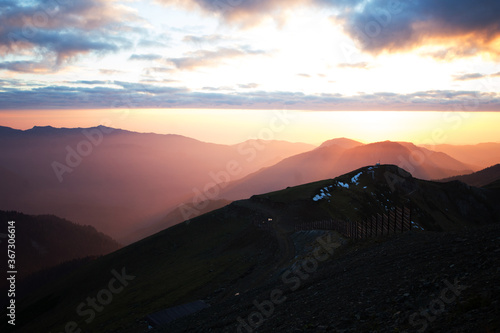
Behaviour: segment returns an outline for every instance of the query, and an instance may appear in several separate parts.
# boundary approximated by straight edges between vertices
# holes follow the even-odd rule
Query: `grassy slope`
[[[208,216],[202,216],[193,220],[188,224],[184,223],[166,230],[97,260],[76,271],[65,279],[45,288],[29,299],[20,302],[18,332],[47,331],[60,332],[67,321],[76,321],[85,332],[124,331],[130,326],[137,325],[136,320],[152,312],[168,307],[201,298],[244,274],[256,264],[256,259],[265,262],[266,258],[257,255],[265,246],[266,239],[249,223],[252,213],[239,208],[229,212],[220,210]],[[124,266],[128,275],[137,276],[122,292],[114,296],[113,301],[89,324],[83,322],[87,317],[78,316],[75,311],[78,305],[89,297],[95,297],[101,289],[106,288],[112,276],[111,269],[121,272]]]

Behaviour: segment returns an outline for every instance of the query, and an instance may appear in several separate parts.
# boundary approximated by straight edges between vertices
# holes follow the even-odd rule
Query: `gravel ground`
[[[265,286],[234,297],[158,330],[162,332],[425,332],[500,332],[500,225],[496,224],[477,229],[454,232],[410,232],[387,239],[378,239],[349,244],[338,249],[331,255],[324,250],[300,259],[292,268],[285,270]]]

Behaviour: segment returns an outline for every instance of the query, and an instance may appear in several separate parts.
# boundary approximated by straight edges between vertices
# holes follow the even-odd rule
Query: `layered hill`
[[[0,182],[6,186],[0,186],[0,209],[20,211],[31,214],[53,214],[81,224],[88,224],[118,239],[127,235],[148,221],[160,218],[194,194],[194,189],[202,191],[219,182],[236,180],[264,167],[272,165],[284,158],[312,149],[311,145],[278,141],[268,141],[250,140],[237,145],[221,145],[202,142],[182,136],[138,133],[100,126],[91,128],[71,128],[36,127],[23,131],[0,126]]]
[[[436,152],[408,143],[393,142],[389,141],[363,145],[357,144],[338,144],[334,141],[325,144],[314,150],[287,158],[275,165],[259,171],[231,184],[222,191],[221,197],[231,199],[238,199],[247,198],[253,194],[264,193],[277,190],[289,186],[294,186],[323,179],[336,177],[355,169],[378,162],[397,165],[419,178],[428,180],[435,179],[472,172],[471,166],[454,159],[444,153]]]
[[[296,231],[294,227],[298,223],[334,218],[349,221],[359,220],[377,213],[384,213],[403,205],[412,207],[412,221],[429,232],[475,229],[500,221],[499,192],[495,190],[474,188],[460,182],[439,183],[417,179],[395,165],[382,165],[365,167],[333,179],[328,179],[257,196],[232,203],[222,208],[174,226],[87,264],[62,280],[56,281],[19,302],[19,318],[30,318],[19,322],[16,332],[48,331],[63,331],[67,321],[86,332],[118,331],[123,332],[139,332],[148,330],[144,318],[149,314],[166,308],[201,299],[206,301],[216,312],[192,322],[201,325],[195,328],[183,321],[168,329],[184,331],[210,329],[220,331],[234,331],[239,326],[236,316],[245,316],[259,290],[272,291],[282,280],[282,274],[296,269],[301,260],[314,252],[319,237],[335,244],[336,249],[347,241],[334,231]],[[377,276],[377,270],[373,265],[378,260],[386,265],[382,277],[394,268],[383,254],[388,249],[373,251],[369,261],[362,253],[341,261],[331,260],[324,263],[335,272],[343,271],[343,281],[365,277]],[[99,312],[93,311],[94,317],[90,315],[90,306],[84,302],[91,295],[100,295],[119,274],[123,287]],[[414,245],[417,252],[429,247],[430,236],[415,243],[404,238],[400,241],[406,252],[394,251],[400,265],[412,263],[411,250]],[[438,284],[442,268],[438,259],[430,272],[426,270],[423,278]],[[390,291],[404,297],[413,280],[405,281],[398,290],[393,290],[394,284],[388,284],[381,299]],[[333,295],[312,310],[319,311],[338,303]],[[476,249],[461,241],[455,245],[463,252],[474,251],[469,257],[475,257]],[[323,291],[318,287],[307,292],[312,300]],[[288,327],[276,321],[270,321],[273,328]],[[312,325],[317,323],[315,314],[308,314]],[[276,320],[287,321],[286,314],[280,313]],[[339,297],[339,301],[357,303],[352,299]],[[482,260],[480,263],[484,269],[492,267]],[[418,270],[420,266],[416,266],[405,266],[410,270]],[[303,326],[309,324],[299,316]],[[354,262],[359,266],[358,270],[353,269]],[[296,294],[288,296],[298,301]],[[242,308],[236,307],[241,300]],[[443,254],[437,249],[433,253]]]
[[[442,179],[441,182],[446,182],[456,180],[463,182],[471,186],[480,187],[486,186],[500,180],[500,163],[495,165],[487,168],[471,174],[456,176],[448,178]]]
[[[489,143],[482,143],[475,145],[451,145],[447,144],[431,145],[426,145],[425,147],[432,150],[442,152],[456,159],[472,165],[476,165],[478,169],[483,169],[496,164],[500,163],[500,143],[496,142],[491,142]]]
[[[51,215],[45,215],[33,216],[11,211],[0,211],[1,228],[0,233],[7,235],[8,221],[15,221],[16,243],[16,261],[19,265],[19,277],[22,278],[34,272],[57,265],[70,260],[92,256],[104,255],[119,249],[121,246],[109,236],[97,231],[94,227],[78,225],[64,219]],[[0,239],[0,249],[7,251],[7,243],[5,239]],[[6,262],[1,264],[6,265]]]

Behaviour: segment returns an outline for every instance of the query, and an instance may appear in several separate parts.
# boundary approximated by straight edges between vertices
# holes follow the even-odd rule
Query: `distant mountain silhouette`
[[[472,186],[481,187],[488,185],[496,181],[500,180],[500,164],[495,165],[487,168],[476,172],[471,174],[456,176],[442,179],[438,181],[445,182],[451,181],[458,180]]]
[[[333,178],[365,165],[373,165],[378,162],[397,165],[418,177],[427,180],[471,172],[470,166],[452,158],[443,153],[432,151],[422,147],[418,147],[411,143],[394,142],[388,141],[362,145],[355,143],[346,145],[337,145],[334,140],[327,143],[314,150],[290,157],[271,167],[259,171],[229,185],[220,196],[227,199],[238,199],[247,198],[253,194],[258,194],[328,178]]]
[[[79,225],[52,215],[42,215],[34,216],[12,211],[0,211],[1,228],[0,233],[7,234],[7,221],[14,221],[16,234],[16,261],[19,266],[19,278],[24,277],[31,273],[60,264],[66,261],[86,257],[106,254],[118,249],[122,246],[108,236],[98,231],[92,226]],[[1,239],[0,248],[6,250],[6,241]]]
[[[118,239],[137,229],[139,225],[161,217],[194,194],[194,189],[202,192],[219,182],[236,180],[264,167],[272,165],[284,158],[315,148],[311,145],[278,141],[268,141],[250,140],[237,145],[223,145],[207,143],[177,135],[163,135],[132,132],[100,126],[92,128],[56,128],[48,126],[34,128],[24,131],[4,127],[0,128],[0,181],[7,186],[0,186],[0,209],[21,211],[32,214],[55,214],[80,224],[88,224]]]
[[[332,146],[330,145],[336,145],[346,149],[353,148],[364,144],[362,143],[351,139],[345,138],[335,138],[337,139],[332,139],[324,142],[320,145],[320,149],[322,147]]]
[[[446,144],[424,146],[429,149],[442,152],[465,163],[477,166],[477,170],[486,168],[493,165],[500,163],[500,143],[495,143],[492,142],[488,143],[482,143],[474,145],[452,145]]]

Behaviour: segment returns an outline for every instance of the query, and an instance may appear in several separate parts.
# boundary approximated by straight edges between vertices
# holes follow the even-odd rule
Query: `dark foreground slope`
[[[388,240],[380,239],[353,244],[339,251],[326,261],[313,266],[314,259],[301,261],[302,268],[290,274],[283,273],[280,278],[266,286],[238,296],[157,330],[157,332],[422,332],[500,332],[500,267],[500,224],[458,232],[409,232]],[[276,302],[270,306],[273,293]]]
[[[221,300],[233,292],[232,285],[240,282],[250,287],[254,281],[252,277],[263,269],[269,269],[275,261],[279,261],[276,243],[271,235],[254,227],[251,220],[259,215],[246,208],[233,206],[229,209],[223,209],[178,225],[93,261],[77,269],[63,279],[57,280],[25,298],[17,300],[17,323],[14,332],[64,332],[66,325],[74,326],[85,332],[137,332],[145,327],[141,320],[148,314],[170,306],[181,304],[196,299],[208,299]],[[13,329],[3,322],[2,332]],[[93,307],[92,298],[103,301]]]
[[[427,230],[455,230],[476,229],[499,220],[498,191],[470,187],[460,182],[438,183],[419,180],[395,166],[383,165],[362,168],[337,178],[308,184],[242,200],[170,228],[87,264],[62,280],[56,281],[19,302],[17,332],[47,331],[62,332],[66,326],[79,328],[84,332],[143,332],[148,328],[143,319],[149,314],[166,308],[202,299],[212,306],[214,320],[200,319],[198,331],[237,330],[236,317],[248,318],[256,291],[259,303],[269,297],[279,301],[281,296],[270,291],[279,288],[285,289],[298,284],[297,298],[291,303],[296,310],[305,309],[302,322],[295,322],[299,314],[280,313],[270,325],[280,332],[292,327],[307,329],[327,314],[348,323],[358,315],[360,320],[379,312],[376,308],[335,317],[336,307],[351,309],[360,302],[366,304],[372,294],[380,294],[394,307],[401,308],[405,297],[430,295],[440,291],[443,272],[454,278],[447,270],[460,265],[461,260],[491,264],[487,255],[496,249],[488,246],[481,250],[466,231],[462,236],[451,236],[447,233],[425,233],[413,242],[414,232],[391,241],[399,242],[386,248],[373,247],[371,243],[344,250],[340,246],[347,241],[334,231],[295,231],[295,224],[331,218],[358,221],[377,213],[381,214],[403,205],[412,206],[412,220]],[[309,278],[297,278],[298,268],[305,266],[311,278],[331,266],[332,274],[325,271],[324,279],[331,279],[347,294],[349,280],[357,281],[351,289],[364,282],[360,301],[356,293],[337,296],[319,288],[304,289],[301,281]],[[422,278],[398,285],[396,279],[389,284],[391,274]],[[468,240],[456,244],[457,252],[451,247],[435,247],[446,243],[446,236]],[[438,290],[414,289],[409,287],[417,283],[430,283]],[[304,258],[311,257],[311,252],[314,257],[321,256],[321,262],[303,264]],[[340,247],[346,256],[331,257],[330,250]],[[321,254],[314,251],[319,243],[328,244]],[[496,229],[491,229],[484,237],[495,237]],[[489,244],[491,238],[482,238],[481,246]],[[456,258],[456,262],[449,263],[442,258]],[[187,330],[185,321],[176,328]],[[423,265],[436,259],[436,265]],[[487,265],[476,271],[493,268]],[[367,308],[375,305],[376,297]],[[389,300],[388,291],[395,298]],[[240,302],[247,307],[236,307]],[[260,295],[264,289],[267,296]]]

